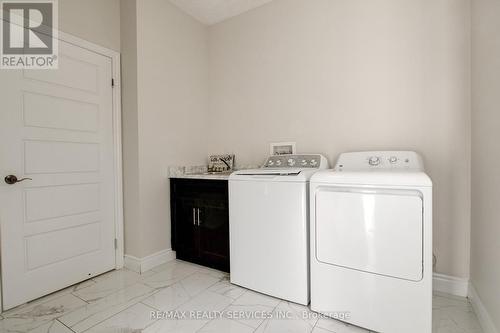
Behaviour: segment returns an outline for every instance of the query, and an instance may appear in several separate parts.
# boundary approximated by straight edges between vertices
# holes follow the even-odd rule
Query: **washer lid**
[[[311,176],[318,170],[314,169],[292,168],[260,168],[256,169],[240,170],[232,173],[229,178],[230,181],[272,181],[295,182],[305,182],[310,180]]]
[[[275,176],[276,175],[285,176],[296,175],[301,174],[299,173],[305,169],[297,168],[258,168],[260,169],[256,169],[240,170],[233,173],[236,175],[247,175],[251,176],[254,175],[271,175]]]

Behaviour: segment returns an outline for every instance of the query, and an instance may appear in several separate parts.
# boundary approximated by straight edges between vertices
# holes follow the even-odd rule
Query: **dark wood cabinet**
[[[222,180],[190,179],[174,178],[170,180],[171,196],[171,212],[172,246],[178,259],[184,260],[229,272],[229,222],[228,199],[228,181]]]

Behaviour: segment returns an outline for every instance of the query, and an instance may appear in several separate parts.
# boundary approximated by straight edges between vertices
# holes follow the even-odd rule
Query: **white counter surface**
[[[168,178],[175,179],[196,179],[217,180],[228,180],[230,173],[196,173],[192,174],[183,174],[173,175]]]

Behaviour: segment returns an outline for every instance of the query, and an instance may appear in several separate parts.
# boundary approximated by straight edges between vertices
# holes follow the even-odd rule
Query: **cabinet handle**
[[[200,210],[201,209],[197,208],[197,221],[198,221],[197,225],[200,226],[201,223],[200,218]]]
[[[192,208],[193,212],[193,225],[196,225],[196,208]]]

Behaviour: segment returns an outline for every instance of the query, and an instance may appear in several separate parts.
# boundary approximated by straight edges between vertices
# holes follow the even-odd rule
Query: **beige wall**
[[[126,9],[122,9],[122,21],[131,25],[122,28],[122,45],[124,61],[124,81],[129,77],[130,81],[124,83],[124,143],[125,221],[126,253],[141,258],[159,251],[170,248],[170,207],[167,171],[169,165],[205,164],[207,148],[206,141],[208,68],[207,33],[206,27],[180,11],[167,1],[161,0],[135,1],[129,0]],[[133,27],[134,19],[135,14],[136,34]]]
[[[206,160],[206,136],[205,127],[207,120],[206,112],[207,102],[207,38],[205,26],[183,13],[167,1],[161,0],[138,1],[138,78],[140,188],[141,210],[141,219],[143,231],[143,254],[147,255],[170,247],[170,207],[168,182],[166,179],[168,166],[182,164],[204,164]]]
[[[138,121],[138,102],[137,97],[138,91],[137,78],[137,10],[135,0],[121,0],[120,12],[122,22],[128,22],[121,27],[121,63],[122,69],[121,73],[122,83],[122,136],[123,158],[123,175],[125,239],[125,254],[137,254],[141,253],[142,247],[142,233],[140,221],[139,174],[139,161],[138,156],[139,152]]]
[[[205,163],[206,155],[213,152],[235,152],[238,165],[259,164],[268,153],[268,143],[276,141],[296,141],[299,152],[324,152],[332,163],[341,151],[372,149],[413,149],[423,154],[429,172],[434,182],[434,251],[438,256],[437,272],[465,278],[469,276],[470,230],[470,14],[468,0],[381,0],[376,2],[315,0],[277,0],[224,22],[207,28],[181,12],[167,1],[157,0],[140,1],[128,0],[133,2],[136,18],[136,36],[132,26],[122,27],[122,46],[124,59],[131,53],[130,63],[137,62],[136,71],[129,72],[129,88],[138,92],[124,104],[124,150],[125,173],[126,252],[139,258],[170,247],[169,200],[166,172],[168,165]],[[122,9],[122,22],[128,22],[126,11]]]
[[[239,164],[261,163],[269,152],[268,143],[278,141],[296,141],[298,152],[323,152],[332,163],[340,152],[354,150],[389,149],[413,149],[424,155],[428,172],[434,181],[434,251],[438,257],[437,272],[468,278],[469,272],[470,201],[470,167],[469,2],[465,0],[385,0],[373,1],[355,0],[333,1],[276,0],[271,3],[209,28],[209,76],[210,152],[235,152]]]
[[[500,332],[500,218],[498,212],[500,200],[500,156],[499,152],[500,132],[500,0],[473,0],[473,29],[472,66],[473,70],[472,89],[472,238],[471,265],[471,281],[481,299],[496,327]]]
[[[58,0],[59,12],[59,27],[61,31],[68,33],[108,48],[118,51],[120,51],[120,0]]]

